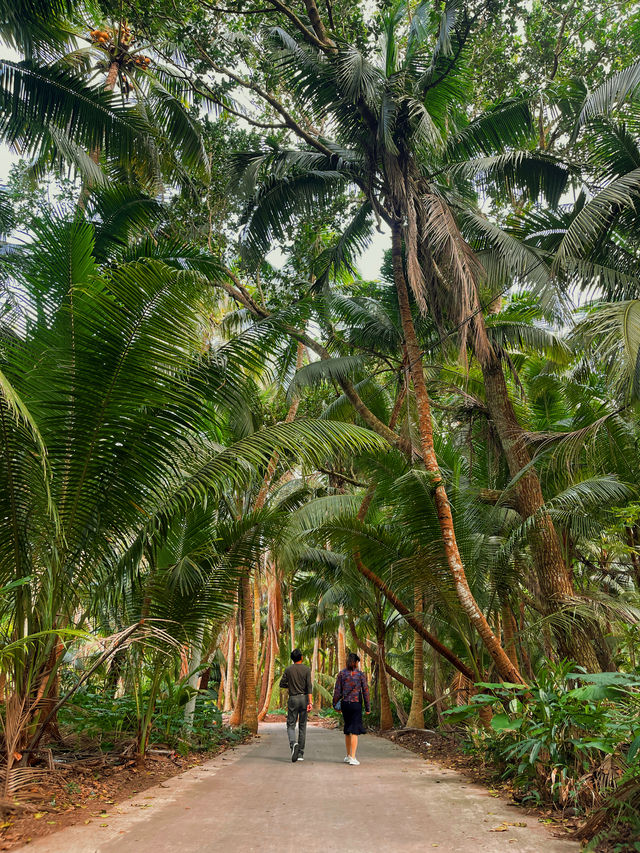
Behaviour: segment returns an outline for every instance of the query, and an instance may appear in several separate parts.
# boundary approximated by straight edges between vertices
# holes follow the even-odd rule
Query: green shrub
[[[602,801],[604,792],[613,789],[623,776],[627,778],[640,756],[640,676],[621,673],[589,674],[573,671],[571,665],[564,664],[542,668],[536,683],[526,687],[520,685],[478,683],[479,691],[468,705],[445,712],[450,721],[474,719],[483,707],[489,707],[493,713],[489,727],[470,729],[468,743],[470,749],[480,752],[499,768],[503,779],[509,779],[522,791],[525,799],[550,801],[559,805],[592,806]]]
[[[189,693],[180,689],[172,690],[165,689],[160,695],[156,704],[150,738],[150,744],[162,744],[184,753],[194,750],[208,750],[223,742],[235,741],[244,737],[244,732],[236,732],[222,725],[222,716],[216,704],[216,695],[212,690],[198,696],[192,727],[184,728],[184,706]],[[115,698],[87,691],[77,693],[71,702],[60,710],[60,722],[65,728],[96,742],[103,748],[110,749],[123,740],[137,737],[139,715],[136,697],[132,695]]]

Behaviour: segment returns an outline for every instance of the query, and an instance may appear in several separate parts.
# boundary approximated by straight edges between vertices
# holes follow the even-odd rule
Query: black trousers
[[[289,696],[287,708],[287,731],[290,747],[297,741],[299,746],[299,755],[303,755],[306,740],[307,710],[308,698],[306,694],[299,694],[297,695]],[[298,734],[296,738],[296,724],[298,724]]]

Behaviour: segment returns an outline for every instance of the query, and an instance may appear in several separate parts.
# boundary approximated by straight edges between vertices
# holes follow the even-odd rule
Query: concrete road
[[[75,826],[19,849],[31,853],[235,853],[373,853],[411,853],[439,848],[447,853],[577,853],[580,845],[556,838],[534,817],[530,817],[461,777],[457,772],[439,767],[387,741],[371,736],[362,737],[358,751],[359,767],[344,765],[344,739],[339,731],[309,727],[305,761],[291,764],[283,723],[262,726],[260,738],[113,807],[108,816],[94,818],[89,825]]]

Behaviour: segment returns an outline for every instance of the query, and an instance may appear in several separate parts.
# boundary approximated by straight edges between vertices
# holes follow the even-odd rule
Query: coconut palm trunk
[[[315,622],[316,628],[311,663],[311,677],[312,685],[315,685],[319,667],[320,634],[319,625],[321,621],[320,609],[322,598],[319,598],[317,605]],[[320,692],[316,689],[314,700],[314,710],[320,710]]]
[[[254,625],[254,616],[252,602],[252,581],[250,572],[246,571],[242,574],[241,581],[242,599],[241,610],[243,626],[243,655],[241,655],[237,706],[239,710],[239,718],[238,723],[253,733],[257,733],[258,727],[258,714],[256,694],[256,672],[255,667],[256,651]]]
[[[381,596],[378,596],[380,610],[377,615],[377,642],[378,646],[377,663],[377,677],[379,693],[380,709],[380,729],[383,731],[388,730],[393,728],[393,721],[386,668],[385,629],[381,611]]]
[[[268,589],[267,628],[265,642],[267,646],[267,651],[260,698],[258,720],[263,720],[268,712],[272,694],[275,674],[275,666],[279,648],[279,637],[282,627],[283,618],[282,595],[280,580],[277,574],[275,566],[268,563],[267,568]]]
[[[227,712],[231,711],[233,707],[233,690],[235,663],[235,630],[236,614],[235,612],[229,623],[228,633],[224,694],[224,701],[223,710]]]
[[[346,667],[346,647],[345,626],[344,607],[341,603],[339,607],[339,622],[337,634],[337,651],[338,667],[340,671]]]
[[[437,461],[434,447],[430,400],[423,373],[422,356],[413,321],[403,263],[401,225],[395,221],[392,228],[392,257],[394,281],[398,298],[402,329],[409,360],[409,368],[415,394],[422,454],[425,468],[433,476],[433,495],[448,566],[452,576],[460,605],[483,642],[501,678],[508,682],[524,683],[522,676],[509,659],[478,605],[469,586],[457,544],[451,509]]]
[[[505,650],[509,656],[514,665],[519,668],[516,644],[517,624],[512,610],[509,604],[505,603],[502,607],[502,620]]]
[[[198,685],[200,677],[200,673],[196,671],[200,665],[202,658],[202,648],[204,629],[204,620],[198,626],[193,642],[191,652],[191,658],[189,664],[189,669],[191,673],[188,682],[189,687],[194,691],[185,705],[184,716],[184,722],[187,727],[192,726],[194,717],[196,704],[198,693]]]
[[[424,728],[423,693],[424,671],[424,648],[423,639],[418,633],[414,632],[413,679],[412,699],[407,726],[413,728]],[[418,585],[414,590],[414,613],[419,619],[423,611],[422,591]]]

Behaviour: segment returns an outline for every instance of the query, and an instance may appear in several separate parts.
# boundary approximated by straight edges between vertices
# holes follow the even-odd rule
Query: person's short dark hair
[[[303,655],[299,648],[294,648],[296,649],[293,649],[290,656],[292,661],[296,663],[302,660]]]
[[[357,665],[360,661],[360,657],[355,653],[350,653],[347,657],[346,662],[346,666],[349,670],[353,671],[357,669]]]

